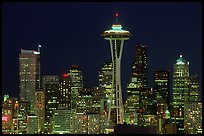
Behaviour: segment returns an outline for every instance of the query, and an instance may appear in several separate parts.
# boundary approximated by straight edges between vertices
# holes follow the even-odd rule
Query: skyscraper
[[[53,110],[57,109],[59,104],[59,77],[55,75],[51,75],[47,76],[43,76],[43,84],[42,84],[45,90],[45,119],[44,128],[45,134],[50,134],[52,132],[52,128],[51,126],[52,120]]]
[[[83,91],[83,79],[82,72],[79,68],[78,66],[74,65],[72,65],[72,67],[70,69],[68,74],[67,74],[71,79],[71,109],[75,110],[76,111],[77,106],[77,102],[79,94]]]
[[[121,69],[121,60],[124,42],[126,40],[128,40],[131,35],[130,32],[122,29],[122,25],[117,22],[117,19],[118,13],[116,13],[116,24],[114,24],[112,25],[112,29],[106,31],[101,35],[103,36],[105,40],[109,40],[110,42],[111,54],[112,58],[113,70],[113,75],[112,80],[113,88],[111,96],[111,100],[110,100],[112,105],[110,107],[108,119],[112,125],[118,124],[122,124],[123,122],[123,108],[122,97],[121,82],[120,71],[121,73],[120,67]],[[115,103],[112,103],[113,98],[113,94],[115,94]],[[112,119],[111,116],[111,115],[113,115]]]
[[[127,96],[125,102],[124,109],[125,107],[124,111],[126,115],[126,123],[130,124],[134,124],[137,125],[138,121],[137,115],[139,112],[139,103],[140,93],[142,89],[142,88],[147,87],[147,46],[140,45],[136,45],[136,53],[134,62],[132,64],[132,73],[130,82],[127,85]]]
[[[45,111],[45,93],[44,89],[37,89],[36,92],[36,105],[37,111],[38,127],[38,131],[39,133],[43,133],[44,131],[44,127]]]
[[[71,80],[70,76],[66,75],[68,74],[64,74],[62,75],[64,76],[60,77],[59,82],[59,94],[60,92],[59,97],[59,106],[57,107],[63,107],[69,109],[71,109],[71,100],[72,102],[71,97]]]
[[[136,83],[137,83],[137,87],[139,88],[140,87],[147,87],[147,46],[143,45],[136,45],[136,55],[135,60],[132,65],[132,79],[133,77]]]
[[[173,96],[172,103],[173,107],[174,115],[172,118],[172,121],[177,124],[177,133],[184,133],[184,102],[187,101],[188,101],[189,95],[189,62],[186,62],[181,54],[180,56],[174,65],[173,74]]]
[[[154,70],[154,95],[156,96],[158,104],[159,103],[168,103],[169,105],[169,99],[170,95],[169,97],[170,85],[170,71],[168,70]]]
[[[111,62],[102,62],[102,66],[100,71],[99,72],[99,87],[105,95],[107,99],[108,98],[110,101],[110,97],[112,92],[112,79],[113,71],[113,67]],[[113,103],[115,103],[115,94],[113,94],[112,99],[113,99]]]
[[[25,50],[21,49],[21,53],[19,55],[19,70],[20,88],[20,98],[30,101],[31,110],[30,112],[34,114],[36,114],[36,102],[35,93],[37,88],[40,88],[40,52],[32,50]]]
[[[188,100],[192,102],[195,101],[200,101],[199,91],[199,87],[200,87],[198,83],[198,79],[197,75],[190,75],[189,90],[189,98],[188,96],[189,99]]]

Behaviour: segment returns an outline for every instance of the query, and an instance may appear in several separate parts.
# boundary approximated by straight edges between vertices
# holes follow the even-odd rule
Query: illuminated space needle
[[[112,29],[108,30],[107,30],[101,35],[103,36],[105,40],[109,40],[110,44],[112,60],[113,67],[112,86],[112,93],[110,97],[110,103],[108,117],[108,121],[109,125],[112,125],[123,124],[123,107],[122,98],[121,79],[121,60],[124,42],[126,40],[128,40],[131,35],[129,31],[123,30],[121,24],[119,24],[117,19],[118,17],[118,13],[115,14],[116,18],[116,23],[112,25]]]

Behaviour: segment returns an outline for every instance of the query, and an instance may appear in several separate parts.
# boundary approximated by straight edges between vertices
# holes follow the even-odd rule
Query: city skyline
[[[121,64],[122,88],[124,94],[127,88],[127,84],[130,80],[131,76],[131,66],[135,56],[135,45],[143,44],[147,45],[148,51],[147,60],[148,58],[148,86],[153,88],[153,69],[170,69],[170,77],[172,80],[173,66],[181,53],[185,60],[190,62],[190,75],[197,74],[199,79],[200,93],[202,89],[202,78],[201,57],[202,39],[201,35],[202,21],[201,3],[99,3],[28,3],[4,3],[2,16],[3,30],[3,79],[2,94],[7,94],[16,96],[20,93],[18,79],[19,66],[18,57],[21,48],[27,50],[37,50],[38,44],[42,44],[41,53],[41,75],[61,75],[68,72],[72,65],[78,65],[83,72],[84,86],[88,86],[93,87],[98,85],[98,71],[100,70],[102,61],[111,61],[111,56],[109,44],[99,35],[115,22],[115,13],[117,9],[119,13],[118,23],[119,21],[126,31],[127,28],[133,35],[129,41],[124,45],[123,56]],[[160,52],[166,50],[166,52]]]

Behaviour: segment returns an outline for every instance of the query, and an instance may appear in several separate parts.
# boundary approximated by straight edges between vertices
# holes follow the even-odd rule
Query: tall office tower
[[[127,85],[127,96],[125,101],[124,110],[126,118],[126,120],[125,118],[127,124],[132,124],[137,125],[137,115],[139,112],[139,99],[140,95],[139,95],[141,88],[147,87],[147,46],[140,45],[136,45],[136,53],[134,62],[132,64],[132,73],[130,82]]]
[[[27,134],[27,116],[30,112],[30,101],[26,100],[23,100],[23,99],[19,101],[18,104],[18,112],[17,127],[17,134]]]
[[[199,101],[200,100],[199,93],[199,88],[198,79],[197,75],[190,75],[189,90],[189,97],[188,101]]]
[[[37,108],[36,106],[37,110],[38,126],[38,132],[39,134],[44,132],[44,128],[45,112],[45,93],[44,89],[37,89],[36,92],[36,100],[37,98],[36,102],[37,106],[36,104]]]
[[[183,58],[181,54],[179,58],[176,63],[175,65],[174,63],[173,76],[173,97],[172,101],[173,107],[175,114],[173,118],[172,119],[177,125],[177,134],[184,133],[184,102],[188,100],[189,88],[189,62],[186,62]]]
[[[137,84],[138,89],[140,87],[147,87],[147,46],[143,45],[136,45],[136,55],[135,60],[132,65],[132,77],[133,79]]]
[[[50,134],[52,131],[51,123],[52,123],[51,121],[53,113],[53,110],[57,109],[59,104],[59,77],[55,75],[50,75],[48,76],[43,76],[43,84],[42,84],[45,88],[44,87],[45,93],[45,116],[44,131],[46,134]]]
[[[192,101],[190,102],[185,102],[184,107],[185,105],[184,112],[184,126],[185,134],[193,134],[202,133],[202,102],[200,101]]]
[[[99,87],[108,99],[110,100],[110,98],[112,90],[112,80],[113,70],[113,66],[111,62],[102,62],[102,66],[100,71],[99,72]],[[115,94],[113,94],[112,101],[113,105],[115,102]]]
[[[122,98],[121,79],[121,60],[124,42],[126,40],[128,40],[131,35],[130,32],[122,29],[122,25],[117,22],[117,19],[118,13],[116,13],[116,23],[112,25],[112,29],[105,31],[104,32],[102,35],[103,36],[105,40],[109,40],[110,44],[112,60],[113,68],[113,72],[112,83],[113,85],[112,92],[110,100],[112,105],[110,107],[108,119],[109,122],[110,120],[110,126],[112,126],[118,124],[122,124],[123,122],[123,105]],[[115,96],[115,103],[112,103],[113,99],[113,93]],[[112,115],[112,119],[111,117]]]
[[[170,71],[168,70],[154,70],[154,94],[156,97],[158,103],[167,103],[169,107],[169,99],[170,95],[169,97],[170,85]]]
[[[27,134],[38,134],[38,119],[37,115],[33,114],[28,114],[26,119],[27,121]]]
[[[68,74],[67,74],[71,79],[71,109],[76,110],[77,106],[77,100],[80,93],[82,92],[83,88],[83,79],[82,72],[79,68],[78,66],[74,65],[72,65],[72,67],[70,69]]]
[[[59,99],[59,103],[58,107],[63,107],[69,109],[71,109],[71,100],[72,102],[71,97],[71,80],[70,76],[66,75],[68,74],[64,74],[62,75],[64,76],[60,77],[59,82],[59,94],[60,92]]]
[[[31,113],[36,114],[36,102],[35,93],[37,88],[40,88],[40,53],[38,49],[38,51],[30,50],[25,50],[21,49],[21,53],[19,55],[19,70],[20,88],[20,98],[30,101],[31,107]]]
[[[52,134],[70,134],[71,132],[71,110],[66,107],[59,107],[59,108],[53,111],[53,124],[52,122],[53,126],[52,124],[53,129],[52,130]]]

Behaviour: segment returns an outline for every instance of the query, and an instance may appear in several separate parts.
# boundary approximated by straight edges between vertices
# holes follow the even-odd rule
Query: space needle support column
[[[112,109],[112,99],[113,99],[113,87],[111,92],[111,96],[110,96],[110,103],[109,104],[111,104],[109,105],[109,112],[108,112],[108,125],[110,123],[111,109]],[[112,63],[114,62],[114,57],[113,57],[113,44],[112,44],[112,39],[109,40],[110,41],[111,55],[112,56]],[[112,87],[114,85],[114,75],[112,79]],[[114,64],[112,64],[113,66],[114,67]],[[114,69],[114,68],[113,68]]]

